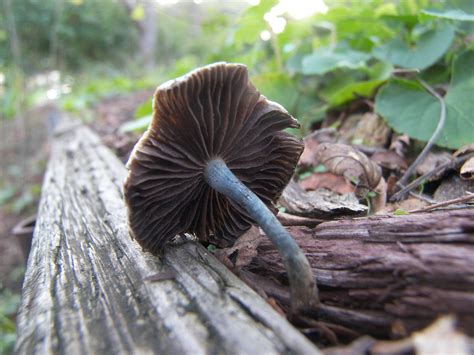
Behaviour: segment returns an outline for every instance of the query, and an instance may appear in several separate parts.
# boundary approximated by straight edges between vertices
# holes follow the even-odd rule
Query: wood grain
[[[225,268],[201,245],[190,242],[169,247],[161,259],[144,252],[129,235],[121,185],[126,175],[125,167],[99,140],[90,130],[77,123],[68,123],[59,128],[53,142],[51,156],[44,182],[36,227],[24,283],[22,301],[18,317],[16,354],[125,354],[132,353],[189,354],[235,354],[280,353],[315,354],[319,351],[261,298]]]
[[[474,207],[398,216],[379,216],[324,222],[311,229],[306,227],[289,227],[290,233],[308,257],[319,286],[323,304],[316,319],[349,328],[358,332],[382,338],[396,338],[409,335],[412,331],[421,329],[441,315],[451,314],[456,316],[462,329],[470,335],[474,334]],[[285,271],[278,254],[262,235],[257,249],[258,253],[250,265],[241,271],[247,281],[278,300],[283,308],[288,307],[288,293],[285,287]],[[278,280],[272,283],[260,281],[262,277],[268,280]]]

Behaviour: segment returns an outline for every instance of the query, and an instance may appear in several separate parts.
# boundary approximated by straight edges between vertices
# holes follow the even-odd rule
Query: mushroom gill
[[[249,80],[246,66],[238,64],[216,63],[193,71],[186,75],[159,86],[154,96],[152,121],[148,129],[136,145],[127,165],[129,173],[124,186],[130,226],[134,238],[146,249],[156,254],[160,252],[167,241],[177,235],[185,232],[195,234],[199,240],[211,242],[222,247],[229,246],[254,223],[260,224],[267,234],[287,234],[291,242],[283,247],[277,247],[281,253],[299,252],[305,260],[296,262],[306,264],[306,274],[311,273],[307,260],[291,238],[267,208],[275,212],[274,204],[290,179],[303,148],[302,141],[281,130],[289,127],[298,128],[298,122],[280,105],[268,100],[258,92]],[[228,191],[228,184],[244,191],[244,197]],[[262,224],[271,220],[267,231]],[[278,228],[278,232],[270,232],[271,228]],[[275,220],[279,227],[273,227]],[[318,297],[313,291],[312,297]]]

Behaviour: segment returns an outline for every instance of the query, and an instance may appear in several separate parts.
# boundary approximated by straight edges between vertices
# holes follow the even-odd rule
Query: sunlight
[[[327,6],[323,0],[314,0],[310,1],[304,0],[280,0],[279,4],[274,8],[282,8],[277,10],[279,11],[286,12],[291,17],[295,19],[301,19],[309,17],[317,13],[325,13],[329,10]]]
[[[155,0],[158,4],[163,5],[173,5],[178,3],[178,0]]]
[[[328,9],[323,0],[315,0],[311,1],[303,0],[280,0],[278,4],[265,14],[264,19],[267,21],[271,28],[273,33],[277,34],[283,32],[286,25],[286,21],[284,17],[281,17],[285,14],[295,19],[301,19],[309,17],[317,13],[326,13]],[[253,4],[257,1],[248,1]],[[262,39],[268,36],[261,35]]]

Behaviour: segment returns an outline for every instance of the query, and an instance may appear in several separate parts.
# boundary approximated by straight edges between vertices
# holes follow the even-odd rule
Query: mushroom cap
[[[125,200],[128,208],[130,230],[134,237],[145,249],[158,254],[168,240],[181,233],[192,233],[202,241],[207,241],[222,247],[232,245],[235,240],[254,223],[248,213],[233,201],[213,190],[206,182],[203,175],[207,162],[215,158],[221,158],[233,173],[269,207],[275,212],[273,205],[290,179],[303,148],[303,141],[281,130],[289,127],[298,128],[298,123],[282,106],[266,99],[249,81],[247,68],[242,64],[216,63],[195,70],[184,76],[160,85],[155,93],[153,103],[153,117],[149,127],[136,145],[127,164],[129,173],[124,185]]]

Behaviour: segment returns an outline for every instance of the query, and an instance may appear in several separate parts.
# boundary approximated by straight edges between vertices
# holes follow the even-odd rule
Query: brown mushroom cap
[[[226,247],[251,226],[253,220],[239,205],[213,190],[205,181],[203,175],[207,162],[214,158],[222,158],[233,173],[269,207],[274,210],[273,205],[290,179],[303,148],[302,141],[281,130],[289,127],[298,128],[298,122],[281,106],[268,100],[250,83],[246,66],[238,64],[216,63],[193,71],[187,75],[161,85],[155,93],[153,119],[147,131],[136,145],[128,163],[129,173],[124,186],[131,230],[138,242],[147,250],[157,254],[169,239],[183,232],[194,233],[201,241],[207,241]]]

